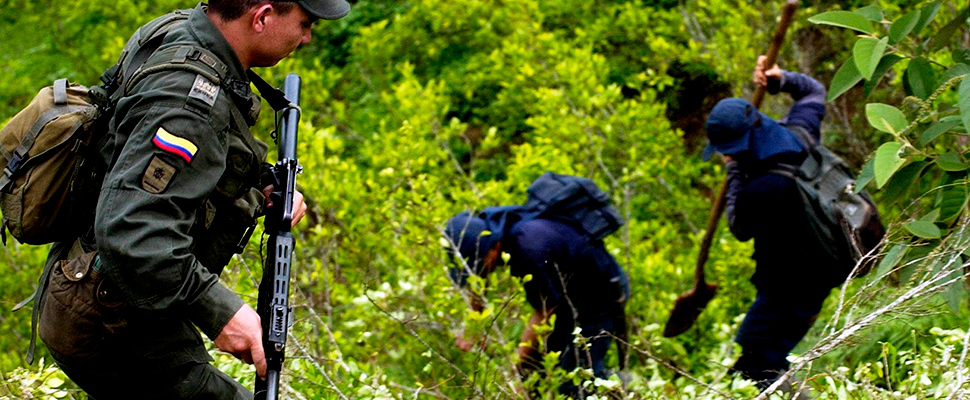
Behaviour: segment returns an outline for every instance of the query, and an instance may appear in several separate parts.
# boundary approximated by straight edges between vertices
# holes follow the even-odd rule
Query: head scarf
[[[707,133],[710,142],[705,148],[702,156],[704,160],[708,160],[715,152],[728,155],[747,154],[756,161],[764,160],[779,154],[788,153],[801,153],[804,149],[792,132],[758,110],[749,101],[738,98],[728,98],[720,101],[712,110],[708,117],[706,125]]]

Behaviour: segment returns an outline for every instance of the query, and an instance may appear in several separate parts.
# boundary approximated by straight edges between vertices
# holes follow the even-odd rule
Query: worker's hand
[[[470,339],[466,338],[464,334],[459,334],[455,339],[455,345],[461,350],[467,352],[475,350],[476,348],[481,349],[485,349],[485,342],[482,338],[478,337],[473,337]]]
[[[471,351],[473,347],[473,343],[462,336],[455,337],[455,343],[458,348],[463,351],[467,352]]]
[[[515,352],[521,361],[519,363],[525,363],[536,360],[541,360],[541,356],[535,348],[530,345],[526,345],[522,343],[520,343]]]
[[[229,353],[249,364],[254,364],[260,378],[265,379],[267,367],[264,350],[262,344],[262,333],[259,315],[248,305],[243,305],[233,316],[215,339],[214,343],[219,349]]]
[[[769,69],[765,71],[767,58],[764,54],[758,57],[758,58],[756,67],[753,76],[754,83],[759,86],[767,86],[768,82],[768,79],[777,80],[781,78],[783,72],[777,64],[774,65]]]
[[[734,162],[734,158],[732,156],[728,155],[722,155],[722,158],[725,164],[729,163]]]
[[[307,205],[302,194],[299,190],[294,190],[293,207],[293,217],[291,223],[291,227],[295,227],[298,222],[304,217],[307,209]],[[274,185],[270,185],[265,187],[262,191],[267,200],[267,208],[272,207],[274,204],[270,196],[275,189]]]

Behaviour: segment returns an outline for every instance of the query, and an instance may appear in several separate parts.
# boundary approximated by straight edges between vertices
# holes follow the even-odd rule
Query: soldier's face
[[[262,67],[275,65],[281,60],[291,54],[299,45],[309,43],[311,39],[311,30],[314,19],[308,15],[302,7],[296,6],[289,12],[285,14],[273,13],[266,21],[266,30],[258,45],[258,58],[253,66]]]

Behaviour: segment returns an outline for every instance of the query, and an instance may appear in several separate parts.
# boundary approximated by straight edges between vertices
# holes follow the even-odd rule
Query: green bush
[[[313,42],[276,67],[258,71],[273,83],[292,70],[304,78],[299,154],[305,172],[297,180],[310,205],[306,223],[298,227],[292,298],[296,313],[284,374],[284,392],[295,398],[521,398],[513,351],[530,312],[519,283],[505,272],[490,276],[484,312],[474,312],[446,276],[448,262],[438,240],[445,220],[459,211],[524,202],[527,185],[547,169],[589,177],[610,193],[628,223],[605,244],[629,273],[634,291],[627,308],[631,323],[630,386],[589,378],[585,371],[550,371],[523,383],[551,399],[561,379],[574,379],[604,397],[701,399],[754,397],[758,391],[751,383],[726,374],[739,352],[731,338],[755,292],[747,280],[754,268],[751,243],[739,243],[722,227],[716,235],[707,269],[720,286],[719,293],[691,331],[673,340],[659,334],[676,297],[690,288],[697,246],[723,167],[699,160],[704,112],[723,95],[750,95],[749,72],[772,32],[777,9],[745,0],[632,1],[418,0],[405,3],[373,0],[356,2],[349,18],[316,24]],[[953,123],[948,133],[904,151],[905,162],[882,188],[894,188],[912,165],[926,164],[911,187],[877,195],[892,227],[907,222],[910,231],[893,230],[890,253],[875,272],[846,286],[845,302],[835,294],[797,355],[815,362],[799,373],[821,398],[876,398],[917,396],[965,389],[964,331],[951,330],[968,315],[964,307],[939,318],[898,317],[912,330],[889,324],[872,328],[816,357],[815,351],[854,322],[907,293],[934,270],[914,260],[933,259],[963,242],[963,208],[951,205],[966,178],[944,154],[963,147],[961,126]],[[0,121],[6,121],[40,88],[61,75],[90,85],[114,59],[129,33],[152,16],[191,4],[172,2],[13,2],[0,10]],[[1,396],[43,397],[59,391],[84,399],[55,368],[23,365],[22,356],[29,333],[29,312],[6,311],[31,293],[47,249],[8,242],[0,261],[0,330]],[[898,62],[871,94],[897,100],[896,89],[921,90],[905,72],[924,56],[937,83],[952,69],[967,27],[961,25],[941,51],[907,53],[924,42],[908,39],[892,49],[912,60]],[[894,143],[914,143],[933,123],[958,114],[963,97],[944,89],[938,96],[905,100],[920,107],[900,108],[915,126],[892,137]],[[234,258],[221,279],[254,304],[260,268],[261,235],[254,235],[247,252]],[[849,53],[843,32],[810,25],[806,19],[837,5],[823,4],[799,11],[790,38],[824,38],[835,58]],[[782,52],[782,65],[830,76],[841,63],[826,59],[806,68],[798,68],[809,50],[792,44]],[[253,384],[253,368],[213,350],[216,366],[247,385]],[[464,354],[453,343],[462,334],[486,338],[482,349]],[[940,228],[940,238],[912,238],[920,220]],[[255,131],[268,142],[273,120],[266,111]],[[916,8],[910,4],[880,3],[886,16]],[[779,116],[785,111],[785,99],[771,99],[765,110]],[[909,205],[894,201],[943,186]],[[859,135],[861,149],[889,137]],[[885,37],[883,20],[873,23],[872,39]],[[956,17],[959,11],[946,2],[937,14]],[[928,20],[924,32],[939,32],[946,24]],[[835,124],[825,127],[829,140],[838,143]],[[887,177],[881,163],[874,162],[878,182]],[[940,303],[929,301],[920,309],[938,312]],[[22,31],[52,27],[25,39]],[[876,9],[867,8],[855,14],[871,17]],[[950,294],[951,304],[961,303],[962,295]],[[850,125],[864,114],[848,114]]]

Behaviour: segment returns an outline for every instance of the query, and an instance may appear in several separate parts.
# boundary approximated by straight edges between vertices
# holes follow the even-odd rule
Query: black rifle
[[[284,82],[284,94],[291,104],[280,111],[282,115],[282,124],[277,129],[277,141],[279,148],[278,160],[273,168],[274,188],[271,198],[274,205],[269,211],[264,221],[265,230],[269,237],[267,249],[268,253],[264,265],[263,274],[259,287],[257,311],[261,319],[263,337],[262,341],[265,352],[267,367],[266,380],[256,378],[255,399],[276,400],[278,396],[280,376],[284,359],[288,327],[291,320],[291,310],[288,303],[290,270],[294,239],[290,231],[293,214],[293,204],[296,176],[301,169],[296,156],[297,130],[300,117],[299,101],[301,80],[297,74],[288,74]]]

